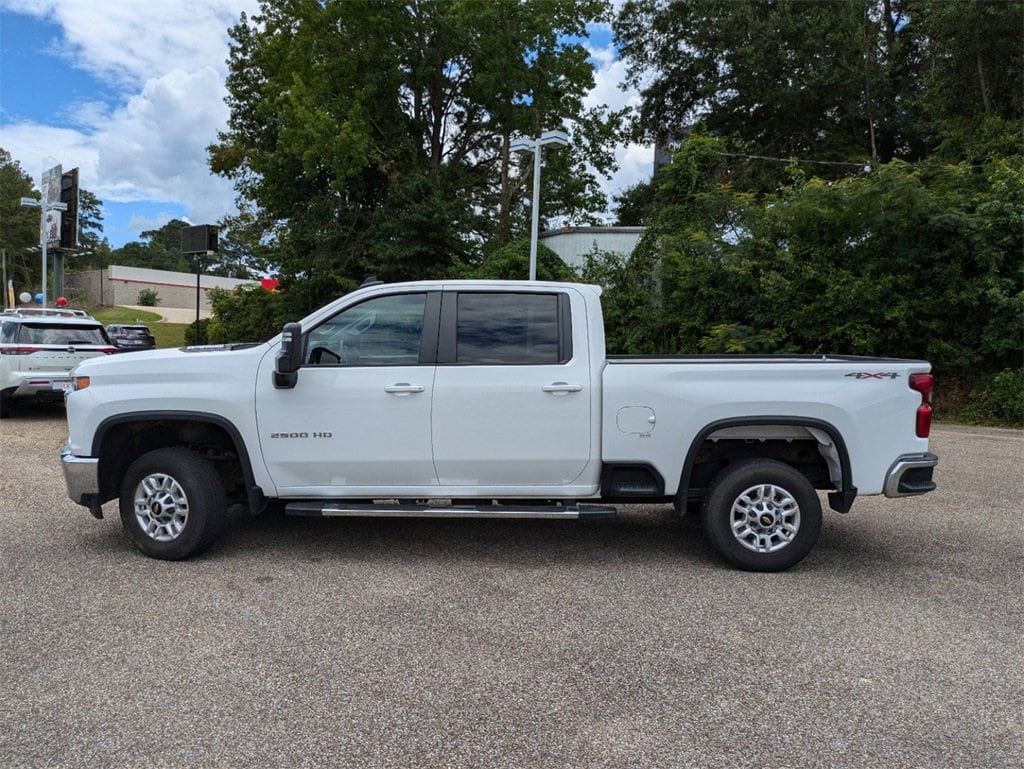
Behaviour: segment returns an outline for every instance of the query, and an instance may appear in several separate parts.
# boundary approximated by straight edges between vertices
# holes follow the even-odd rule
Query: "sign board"
[[[62,215],[60,211],[56,210],[47,210],[45,214],[43,235],[48,246],[55,246],[60,244],[61,229],[62,223]]]
[[[79,169],[75,168],[61,176],[60,202],[64,203],[67,207],[66,211],[62,215],[59,229],[60,233],[60,247],[68,249],[75,249],[78,245],[78,204],[79,188],[78,183]]]
[[[43,172],[42,179],[42,183],[43,203],[50,204],[60,202],[61,183],[62,175],[62,165],[58,165]]]
[[[185,227],[181,231],[181,249],[183,254],[204,254],[208,251],[218,251],[218,231],[217,227],[209,225]]]

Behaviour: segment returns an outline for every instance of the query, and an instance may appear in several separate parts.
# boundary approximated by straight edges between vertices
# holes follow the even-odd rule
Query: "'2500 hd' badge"
[[[270,433],[270,439],[293,439],[316,438],[332,438],[332,432],[282,432],[280,433]]]
[[[876,373],[860,372],[854,372],[844,375],[847,377],[852,377],[859,380],[864,379],[895,379],[900,377],[900,374],[896,372],[880,372]]]

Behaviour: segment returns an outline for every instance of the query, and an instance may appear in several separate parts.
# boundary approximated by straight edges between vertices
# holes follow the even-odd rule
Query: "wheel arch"
[[[682,468],[677,499],[687,500],[695,466],[702,447],[715,433],[737,428],[796,427],[807,429],[820,446],[826,445],[810,431],[819,430],[827,436],[836,452],[840,476],[837,490],[828,493],[829,504],[832,509],[842,513],[848,512],[856,498],[857,490],[852,483],[852,473],[849,452],[841,433],[836,426],[824,420],[805,417],[764,415],[729,418],[711,422],[699,431],[689,446]],[[827,463],[828,458],[823,456]]]
[[[231,421],[221,416],[202,412],[176,411],[148,411],[114,415],[102,421],[93,435],[91,455],[99,458],[99,497],[104,502],[119,496],[120,483],[128,467],[134,459],[149,451],[176,446],[207,446],[206,458],[235,462],[250,511],[255,514],[263,510],[267,501],[261,489],[256,483],[248,450],[239,430]]]

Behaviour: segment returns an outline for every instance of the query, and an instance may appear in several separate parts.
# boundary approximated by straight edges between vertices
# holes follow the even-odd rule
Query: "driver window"
[[[419,361],[426,293],[384,296],[348,308],[311,331],[308,336],[306,364],[315,366],[332,365],[382,366],[397,365],[416,365]]]

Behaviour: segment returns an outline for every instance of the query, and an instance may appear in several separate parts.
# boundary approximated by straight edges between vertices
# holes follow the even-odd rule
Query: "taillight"
[[[18,346],[16,347],[8,347],[0,348],[0,354],[9,355],[27,355],[43,351],[44,348],[38,347]]]
[[[916,417],[916,436],[922,438],[929,438],[932,416],[932,397],[934,385],[934,375],[919,373],[909,375],[909,387],[921,394],[921,404],[917,410]]]

